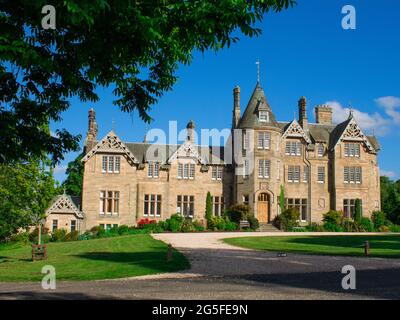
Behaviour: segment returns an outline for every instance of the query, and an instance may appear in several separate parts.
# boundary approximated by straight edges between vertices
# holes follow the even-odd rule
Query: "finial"
[[[116,132],[115,131],[115,121],[113,117],[112,119],[112,131]]]
[[[259,58],[256,62],[257,68],[257,84],[260,84],[260,63]]]
[[[353,118],[353,109],[351,103],[351,101],[349,101],[349,119],[352,118]]]
[[[63,186],[63,195],[66,195],[66,188],[67,187]]]

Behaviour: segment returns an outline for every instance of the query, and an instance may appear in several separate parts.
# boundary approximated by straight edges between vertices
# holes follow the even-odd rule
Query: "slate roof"
[[[154,155],[161,157],[163,163],[166,164],[168,160],[181,145],[171,144],[162,144],[140,143],[131,143],[129,142],[125,144],[139,162],[143,163],[147,161],[146,156],[147,151],[151,145],[159,154]],[[196,145],[195,147],[200,156],[204,159],[207,164],[223,164],[224,154],[224,147],[218,146],[202,146]]]
[[[240,120],[238,127],[241,129],[251,128],[272,127],[280,128],[273,113],[269,103],[261,86],[258,82],[257,84],[247,106],[243,115]],[[269,113],[269,122],[260,122],[258,116],[258,112],[259,108],[266,109]]]

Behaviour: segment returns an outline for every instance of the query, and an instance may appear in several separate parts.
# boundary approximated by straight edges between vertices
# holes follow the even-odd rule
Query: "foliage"
[[[331,210],[323,215],[323,221],[324,223],[328,223],[336,225],[340,225],[343,218],[343,212]]]
[[[259,223],[258,219],[253,216],[255,215],[249,215],[247,218],[247,219],[250,224],[250,229],[255,230],[259,229]]]
[[[324,223],[324,227],[325,231],[340,232],[340,231],[351,232],[358,232],[360,228],[359,227],[358,222],[355,221],[351,219],[346,218],[341,221],[340,225],[335,223],[329,222],[325,224]]]
[[[79,235],[78,231],[74,230],[76,231],[73,231],[69,233],[67,233],[65,237],[65,241],[77,241],[79,236]]]
[[[19,232],[11,237],[10,242],[18,243],[23,244],[29,244],[30,242],[30,233],[28,232]]]
[[[375,231],[375,227],[373,223],[370,219],[366,217],[362,217],[359,222],[359,224],[361,231],[369,232],[373,232]]]
[[[225,225],[225,231],[235,231],[239,229],[239,228],[238,224],[232,221],[226,220]]]
[[[146,225],[151,224],[155,224],[157,223],[156,220],[150,220],[149,218],[145,218],[140,220],[139,220],[137,224],[138,228],[140,229],[145,227]]]
[[[355,202],[355,212],[354,219],[358,224],[361,220],[362,216],[362,212],[361,201],[360,199],[356,199]]]
[[[44,218],[45,211],[56,194],[55,182],[53,178],[53,173],[48,162],[45,158],[41,160],[34,160],[24,163],[16,163],[12,165],[0,165],[0,241],[4,240],[15,234],[21,229],[27,230],[30,226],[35,225]]]
[[[66,171],[67,179],[62,183],[62,187],[66,189],[65,190],[68,195],[72,195],[79,196],[82,194],[83,176],[84,170],[84,164],[82,163],[83,153],[74,160],[68,163]]]
[[[57,130],[54,135],[40,128],[44,125],[61,120],[61,113],[70,107],[69,98],[75,96],[84,102],[98,102],[97,86],[114,87],[115,103],[122,111],[130,113],[137,111],[140,117],[146,121],[150,121],[149,110],[165,92],[171,90],[177,79],[176,73],[179,64],[189,65],[194,51],[204,52],[208,50],[217,51],[228,47],[239,40],[238,35],[242,34],[248,37],[258,36],[262,31],[254,25],[263,20],[264,14],[271,11],[278,12],[293,6],[295,0],[273,0],[175,1],[79,0],[52,1],[57,13],[56,29],[44,29],[41,25],[43,1],[28,1],[15,0],[0,2],[0,23],[2,32],[0,46],[0,118],[3,122],[0,126],[1,163],[40,155],[45,153],[50,155],[54,163],[62,159],[65,152],[78,149],[79,136],[73,136],[65,130]]]
[[[208,223],[208,220],[209,222],[213,214],[212,205],[212,197],[210,192],[207,192],[206,201],[205,217]]]
[[[205,229],[204,225],[200,222],[198,221],[194,221],[193,224],[195,231],[200,232],[204,231]]]
[[[176,214],[174,214],[168,219],[166,221],[167,230],[174,232],[180,232],[184,221],[184,218],[178,213]]]
[[[53,242],[65,241],[65,239],[67,232],[65,229],[55,229],[51,234],[51,236],[50,241]]]
[[[374,211],[371,218],[373,223],[374,223],[375,228],[378,230],[382,227],[388,225],[388,221],[384,212],[380,211]]]
[[[320,225],[314,222],[312,223],[308,224],[310,225],[305,226],[305,231],[310,232],[319,232],[324,231],[323,226]]]
[[[285,210],[279,215],[275,218],[273,224],[279,228],[280,229],[286,231],[292,231],[295,226],[296,228],[299,224],[300,213],[299,212],[296,208],[292,207]]]
[[[249,216],[252,216],[253,214],[251,210],[250,206],[243,204],[235,204],[237,205],[233,205],[226,210],[225,214],[229,219],[229,220],[239,224],[241,220],[247,220]]]
[[[386,213],[388,219],[393,223],[400,224],[400,180],[395,182],[391,180],[387,177],[381,177],[380,183],[381,187],[381,206],[382,211]]]
[[[283,184],[282,186],[281,184],[280,189],[279,203],[280,209],[281,214],[284,210],[285,212],[285,192]]]

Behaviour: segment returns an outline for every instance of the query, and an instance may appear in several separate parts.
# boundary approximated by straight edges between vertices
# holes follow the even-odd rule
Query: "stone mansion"
[[[246,107],[241,113],[239,86],[233,89],[232,133],[229,140],[232,147],[201,146],[196,144],[194,139],[195,127],[192,121],[188,122],[186,140],[181,144],[157,145],[145,142],[141,143],[123,142],[113,130],[98,141],[95,112],[92,108],[89,112],[89,126],[85,143],[83,160],[84,168],[82,198],[59,195],[47,211],[46,226],[51,230],[58,228],[83,231],[100,226],[108,229],[120,225],[134,225],[142,218],[164,220],[178,212],[184,216],[200,221],[204,221],[207,192],[212,195],[214,215],[221,215],[230,204],[244,203],[249,205],[261,223],[268,224],[279,214],[279,195],[283,187],[286,207],[299,208],[301,223],[320,222],[324,213],[331,209],[340,210],[350,218],[354,212],[356,199],[361,199],[363,215],[370,216],[373,211],[380,209],[380,178],[377,156],[380,147],[375,137],[365,135],[351,112],[347,120],[338,124],[332,123],[332,109],[324,104],[315,108],[316,123],[309,123],[306,106],[306,98],[301,97],[298,102],[299,117],[289,122],[277,121],[261,86],[258,82]]]

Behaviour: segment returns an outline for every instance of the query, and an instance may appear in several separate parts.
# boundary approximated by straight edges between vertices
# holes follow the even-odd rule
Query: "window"
[[[360,144],[358,143],[345,143],[344,147],[345,157],[360,157]]]
[[[270,148],[271,136],[270,132],[258,132],[258,149],[262,149],[269,150]]]
[[[58,229],[58,220],[53,220],[52,225],[52,230],[53,232]]]
[[[194,215],[194,196],[190,195],[178,195],[177,198],[177,208],[179,213],[185,217],[193,217]]]
[[[350,219],[354,217],[355,213],[355,207],[356,199],[344,199],[343,202],[343,209],[344,215],[345,217]],[[361,209],[361,213],[362,211],[362,200],[360,198]]]
[[[288,182],[293,182],[298,183],[300,180],[300,166],[288,166]]]
[[[224,198],[221,196],[214,196],[216,197],[212,197],[213,207],[213,212],[214,216],[222,216],[224,211]]]
[[[277,180],[280,180],[280,175],[281,167],[281,163],[279,160],[277,163]]]
[[[100,214],[114,214],[114,215],[118,214],[119,210],[119,191],[100,191]]]
[[[243,176],[246,177],[248,177],[250,172],[249,164],[249,160],[244,160]]]
[[[223,171],[223,167],[213,166],[212,169],[212,180],[222,180]]]
[[[71,220],[71,225],[70,226],[71,232],[77,231],[76,230],[76,220]]]
[[[194,179],[195,175],[195,164],[190,163],[192,164],[187,163],[183,164],[182,163],[178,163],[178,179]]]
[[[120,165],[121,161],[120,156],[103,156],[102,159],[102,172],[105,173],[119,173],[120,171]]]
[[[244,203],[242,204],[249,205],[249,195],[243,195],[242,201]]]
[[[259,121],[262,122],[268,122],[269,120],[269,115],[268,111],[262,110],[260,110],[259,113]]]
[[[149,162],[148,165],[148,177],[151,178],[158,178],[159,176],[159,163],[157,162]]]
[[[362,182],[362,168],[360,167],[344,167],[344,183],[352,183],[361,184]]]
[[[149,216],[153,217],[155,216],[160,217],[161,215],[161,205],[162,199],[161,195],[155,194],[145,194],[144,197],[144,216]]]
[[[325,183],[325,167],[318,167],[318,183]]]
[[[262,160],[258,160],[259,167],[258,174],[259,178],[269,178],[270,176],[270,160],[266,160],[264,159]]]
[[[285,199],[285,206],[286,208],[290,208],[294,207],[295,208],[299,211],[300,215],[300,220],[304,222],[307,221],[307,199],[292,198],[289,198]]]
[[[301,156],[302,154],[302,143],[297,141],[287,141],[286,144],[286,149],[285,151],[286,155],[295,156]]]
[[[319,157],[323,157],[325,152],[325,148],[323,144],[319,143],[321,144],[318,144],[318,155]]]
[[[304,183],[308,183],[309,179],[309,169],[311,169],[307,166],[304,166],[303,177],[303,181]]]
[[[243,132],[243,150],[247,150],[249,146],[249,138],[247,133],[245,132]]]

